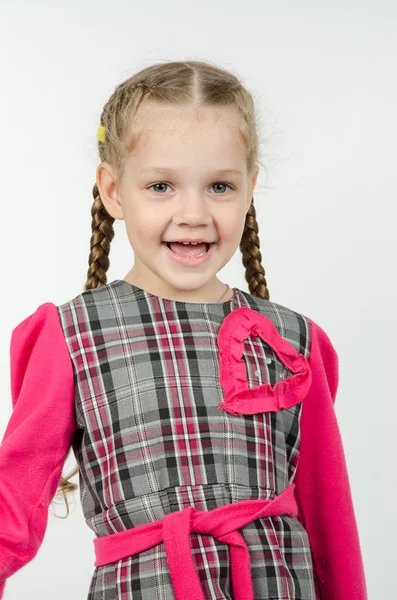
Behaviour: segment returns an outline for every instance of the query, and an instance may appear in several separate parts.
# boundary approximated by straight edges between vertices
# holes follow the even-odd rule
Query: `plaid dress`
[[[170,512],[182,510],[191,505],[200,510],[209,510],[245,499],[273,499],[293,481],[299,458],[301,401],[287,409],[234,416],[217,408],[224,398],[220,381],[217,336],[223,321],[232,311],[244,307],[257,311],[272,321],[277,331],[297,352],[307,357],[309,352],[309,328],[307,318],[280,304],[257,298],[235,287],[233,299],[222,303],[204,304],[173,301],[156,296],[123,280],[115,280],[105,286],[87,291],[57,307],[61,324],[75,372],[75,401],[77,428],[73,440],[73,448],[79,467],[80,498],[86,522],[98,538],[161,519]],[[306,530],[298,518],[282,515],[256,519],[240,530],[249,550],[255,600],[316,600],[311,550]],[[95,567],[87,600],[175,600],[163,542],[155,547],[111,564]],[[232,600],[229,548],[211,536],[192,533],[191,539],[192,554],[205,598],[209,600]],[[292,375],[269,344],[257,336],[251,336],[244,342],[242,355],[250,388],[267,382],[272,385]]]

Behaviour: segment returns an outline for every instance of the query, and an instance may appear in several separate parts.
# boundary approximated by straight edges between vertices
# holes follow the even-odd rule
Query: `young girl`
[[[187,61],[150,66],[118,86],[104,108],[98,133],[100,160],[93,191],[91,252],[85,291],[60,306],[47,301],[16,326],[11,335],[11,384],[13,411],[0,447],[0,582],[3,592],[7,578],[35,557],[46,531],[49,506],[56,493],[72,492],[77,486],[62,477],[62,467],[72,447],[78,466],[81,501],[86,521],[94,533],[95,565],[88,600],[216,600],[366,600],[367,594],[358,533],[341,437],[334,408],[338,382],[338,356],[326,333],[312,319],[270,300],[261,258],[253,197],[258,171],[258,139],[252,97],[234,75],[205,62]],[[136,262],[124,279],[106,280],[114,219],[124,219]],[[216,275],[240,247],[250,293],[223,284]]]

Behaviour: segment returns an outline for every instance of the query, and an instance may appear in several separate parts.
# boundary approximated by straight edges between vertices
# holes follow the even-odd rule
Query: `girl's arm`
[[[63,465],[76,427],[74,408],[74,377],[72,364],[55,305],[49,302],[39,306],[36,311],[24,320],[12,331],[10,347],[11,389],[13,411],[0,446],[0,599],[3,595],[6,579],[34,558],[43,540],[48,521],[48,508],[55,494],[62,472]]]
[[[312,551],[317,597],[322,600],[367,600],[367,592],[359,538],[342,441],[334,408],[335,399],[338,386],[338,356],[325,332],[309,318],[311,337],[311,346],[309,360],[312,372],[312,384],[308,394],[303,400],[300,426],[301,430],[300,454],[295,478],[296,492],[299,508],[298,518],[307,531]]]

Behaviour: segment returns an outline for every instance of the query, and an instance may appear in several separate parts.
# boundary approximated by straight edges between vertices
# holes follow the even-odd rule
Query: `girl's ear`
[[[247,202],[247,211],[248,211],[252,200],[253,194],[256,184],[259,171],[259,167],[257,166],[250,172],[249,179]]]
[[[103,204],[107,212],[115,219],[124,220],[123,210],[120,199],[119,190],[113,168],[106,162],[102,162],[97,168],[96,177],[96,182],[101,198]]]

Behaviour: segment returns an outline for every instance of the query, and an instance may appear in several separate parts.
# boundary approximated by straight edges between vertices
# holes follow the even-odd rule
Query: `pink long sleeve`
[[[338,356],[327,335],[316,323],[309,319],[311,329],[311,347],[309,362],[312,372],[312,384],[308,394],[303,400],[301,419],[301,439],[300,454],[295,481],[299,512],[298,518],[307,531],[312,550],[317,597],[321,600],[367,600],[367,591],[359,537],[354,510],[346,462],[340,433],[334,407],[339,378]]]
[[[48,518],[48,508],[55,494],[61,476],[64,463],[76,427],[74,411],[74,383],[73,368],[61,327],[56,306],[49,302],[41,305],[12,331],[10,347],[11,391],[13,410],[0,446],[0,598],[3,597],[6,579],[31,560],[37,553],[45,534]]]

